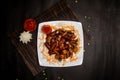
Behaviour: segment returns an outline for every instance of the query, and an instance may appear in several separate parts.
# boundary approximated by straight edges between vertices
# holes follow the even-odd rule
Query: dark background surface
[[[118,0],[76,0],[79,2],[75,3],[75,0],[67,0],[67,2],[71,5],[71,9],[75,12],[77,17],[80,22],[82,22],[84,29],[87,30],[92,39],[89,39],[91,40],[85,42],[85,51],[83,64],[80,66],[68,68],[47,68],[46,71],[48,80],[61,80],[57,77],[60,76],[66,80],[120,80],[120,29],[120,1]],[[2,43],[1,52],[1,71],[0,71],[4,79],[8,78],[13,80],[17,78],[20,80],[44,80],[45,75],[44,77],[41,73],[35,76],[33,76],[29,69],[27,67],[22,59],[19,55],[16,50],[12,45],[9,38],[6,36],[10,33],[13,32],[18,25],[18,24],[22,23],[25,18],[30,17],[35,17],[59,1],[60,0],[20,0],[14,1],[13,0],[4,2],[7,6],[6,8],[2,7],[2,16],[1,14],[2,20],[2,24],[4,24],[0,27],[4,27],[1,30],[1,45]],[[86,17],[90,17],[87,20]],[[90,45],[87,44],[89,43]]]

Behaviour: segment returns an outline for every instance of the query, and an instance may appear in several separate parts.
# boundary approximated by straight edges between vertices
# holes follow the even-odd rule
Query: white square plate
[[[68,67],[81,65],[83,62],[83,55],[84,51],[83,53],[84,48],[83,31],[82,24],[80,22],[74,21],[66,21],[60,20],[62,21],[50,21],[39,23],[38,26],[37,41],[37,48],[38,58],[39,64],[40,66],[53,67]],[[80,35],[76,35],[79,36],[80,40],[80,49],[78,53],[77,54],[76,56],[75,54],[76,60],[74,61],[70,61],[70,59],[66,59],[66,61],[56,61],[52,58],[54,58],[53,56],[49,56],[46,49],[47,49],[44,44],[46,36],[46,34],[43,34],[41,30],[41,27],[44,25],[51,25],[56,27],[59,28],[62,26],[67,26],[71,25],[69,26],[74,26],[75,30],[77,30],[79,34]]]

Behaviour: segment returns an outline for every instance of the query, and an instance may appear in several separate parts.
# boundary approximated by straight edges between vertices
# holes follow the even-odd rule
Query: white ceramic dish
[[[82,24],[80,22],[72,21],[46,21],[48,22],[43,22],[38,24],[38,28],[37,39],[37,48],[38,58],[39,64],[40,66],[53,67],[65,67],[78,66],[82,64],[83,62],[83,57],[84,53],[83,55],[84,51],[83,53],[84,47],[84,40]],[[79,35],[78,35],[80,38],[80,44],[81,48],[79,52],[78,54],[77,52],[77,60],[73,61],[72,62],[68,60],[64,62],[65,61],[57,62],[48,61],[45,56],[49,56],[47,52],[46,54],[46,50],[44,50],[45,55],[41,53],[43,53],[43,48],[45,40],[46,39],[42,40],[44,39],[40,39],[43,34],[41,30],[41,27],[44,25],[50,25],[55,26],[59,28],[60,28],[60,26],[68,25],[73,26],[74,26],[74,28],[78,31]],[[45,34],[44,37],[45,39]]]

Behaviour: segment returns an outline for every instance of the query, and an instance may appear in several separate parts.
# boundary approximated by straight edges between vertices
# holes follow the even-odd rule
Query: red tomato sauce
[[[24,29],[31,32],[32,30],[33,32],[36,28],[36,21],[34,19],[30,18],[28,19],[26,19],[24,23]]]
[[[52,32],[52,27],[51,29],[50,25],[43,25],[41,29],[43,33],[48,34]]]

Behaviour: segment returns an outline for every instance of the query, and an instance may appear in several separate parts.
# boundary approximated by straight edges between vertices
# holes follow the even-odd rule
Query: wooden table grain
[[[45,77],[49,80],[58,80],[58,76],[59,76],[66,80],[115,80],[119,80],[120,78],[119,74],[120,70],[120,45],[119,47],[120,41],[120,7],[119,3],[120,4],[119,0],[105,0],[107,1],[101,0],[59,0],[55,1],[56,0],[51,0],[51,3],[50,2],[46,0],[39,0],[41,1],[35,0],[34,1],[30,0],[28,4],[26,0],[26,2],[19,1],[22,3],[18,3],[17,8],[13,8],[13,13],[12,10],[10,15],[9,13],[8,22],[9,20],[8,25],[10,28],[12,32],[8,32],[10,33],[10,39],[17,50],[19,52],[16,54],[20,54],[21,58],[27,67],[34,76],[36,80],[43,80],[45,79],[41,72],[44,68],[47,74]],[[42,21],[57,20],[63,20],[61,19],[80,21],[82,24],[84,31],[84,45],[85,49],[84,56],[83,64],[80,66],[64,68],[45,68],[41,67],[38,65],[36,47],[35,45],[37,44],[36,41],[37,29],[33,34],[33,39],[30,44],[27,45],[20,43],[18,38],[19,34],[23,29],[22,25],[25,19],[31,17],[35,19],[36,19],[37,23],[44,22]],[[13,15],[13,14],[20,15],[17,17]],[[54,1],[55,2],[56,3],[52,4]],[[49,6],[47,7],[44,6]],[[22,13],[20,14],[17,13]],[[32,49],[30,50],[27,49]]]

